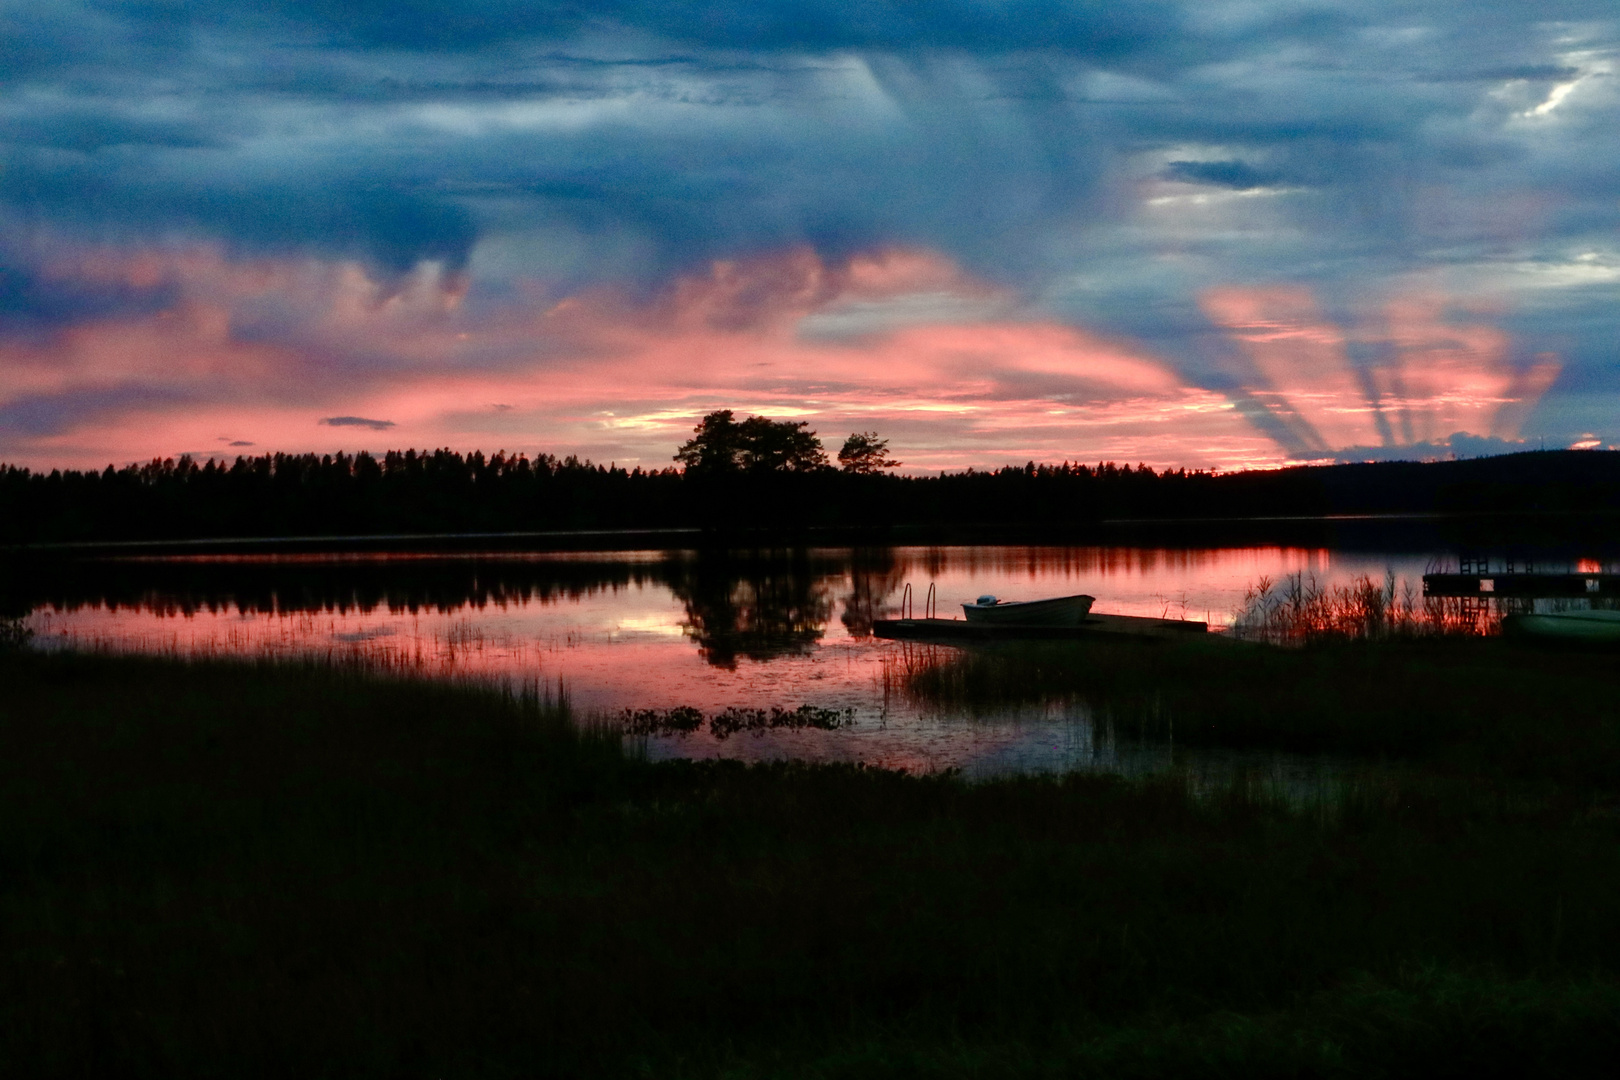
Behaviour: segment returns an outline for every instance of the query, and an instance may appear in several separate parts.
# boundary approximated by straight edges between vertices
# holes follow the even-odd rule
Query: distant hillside
[[[1387,462],[1292,468],[1270,472],[1244,472],[1217,476],[1212,487],[1220,496],[1211,508],[1223,516],[1237,516],[1420,513],[1468,514],[1491,513],[1559,513],[1620,512],[1620,451],[1535,451],[1510,455],[1431,463]]]
[[[719,532],[762,529],[1013,526],[1078,529],[1111,520],[1234,519],[1339,515],[1620,514],[1620,452],[1552,451],[1439,463],[1368,463],[1214,475],[1115,465],[1035,465],[925,477],[865,476],[831,471],[702,475],[605,467],[571,458],[467,455],[441,450],[329,456],[275,454],[223,464],[168,460],[118,470],[40,473],[0,466],[0,544],[223,538],[613,529],[695,528]]]

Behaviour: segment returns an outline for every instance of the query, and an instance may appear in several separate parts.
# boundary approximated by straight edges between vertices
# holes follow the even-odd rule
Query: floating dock
[[[1080,624],[1072,626],[1021,626],[969,622],[965,620],[932,618],[875,620],[873,624],[873,634],[881,638],[937,641],[1066,640],[1106,637],[1179,638],[1208,632],[1208,625],[1204,622],[1101,614],[1091,613]]]

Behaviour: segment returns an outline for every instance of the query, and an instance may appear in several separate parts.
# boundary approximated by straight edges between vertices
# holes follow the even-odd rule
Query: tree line
[[[233,462],[163,459],[117,469],[37,472],[13,466],[0,466],[0,543],[567,530],[685,528],[727,531],[785,527],[995,523],[1074,523],[1122,513],[1161,511],[1185,503],[1185,492],[1209,480],[1206,474],[1114,465],[1034,465],[917,478],[842,470],[778,471],[625,468],[568,457],[462,453],[442,450],[324,455],[280,453],[238,458]]]
[[[737,418],[724,409],[703,418],[668,468],[623,468],[568,456],[405,450],[382,454],[268,454],[217,460],[159,459],[118,469],[37,471],[0,464],[0,544],[245,537],[324,537],[479,532],[691,528],[723,533],[764,529],[998,526],[1081,527],[1112,519],[1190,519],[1339,514],[1620,513],[1620,453],[1555,451],[1429,464],[1395,462],[1218,474],[1104,463],[1037,464],[916,476],[893,475],[887,442],[872,432],[851,434],[834,464],[804,422]]]

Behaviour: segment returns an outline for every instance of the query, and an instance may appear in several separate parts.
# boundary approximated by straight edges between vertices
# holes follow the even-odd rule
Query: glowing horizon
[[[0,344],[0,394],[107,396],[110,405],[84,423],[34,437],[7,460],[33,467],[94,467],[167,457],[445,447],[466,451],[572,454],[631,467],[664,468],[700,416],[716,408],[808,421],[835,450],[846,431],[878,430],[912,472],[1067,460],[1220,469],[1277,467],[1367,445],[1434,451],[1434,440],[1459,433],[1510,441],[1559,368],[1549,355],[1525,372],[1507,363],[1507,336],[1487,323],[1447,324],[1440,295],[1390,303],[1386,315],[1393,362],[1370,370],[1383,394],[1370,397],[1343,354],[1348,330],[1325,324],[1305,287],[1211,290],[1203,303],[1251,364],[1243,380],[1225,392],[1198,385],[1141,344],[1044,319],[931,252],[890,250],[832,266],[805,248],[747,261],[721,261],[648,299],[604,288],[558,299],[519,289],[515,300],[470,311],[466,279],[425,263],[390,289],[355,264],[229,259],[210,249],[122,251],[104,248],[56,264],[57,277],[163,291],[173,302],[145,315],[79,325],[43,344]],[[278,318],[282,341],[261,341],[237,328]],[[1298,442],[1292,447],[1256,422],[1255,401]]]

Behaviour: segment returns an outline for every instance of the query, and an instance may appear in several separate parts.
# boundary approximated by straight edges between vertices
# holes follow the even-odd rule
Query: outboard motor
[[[974,603],[983,606],[991,606],[999,603],[999,599],[994,595],[987,594],[979,596]]]

